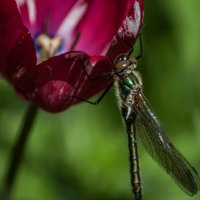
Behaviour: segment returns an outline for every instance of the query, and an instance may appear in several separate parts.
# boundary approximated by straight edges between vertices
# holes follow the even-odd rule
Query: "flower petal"
[[[129,53],[132,48],[141,30],[143,24],[144,10],[144,1],[142,0],[129,0],[128,4],[127,5],[126,16],[123,21],[121,26],[120,27],[111,44],[111,45],[108,50],[107,55],[109,55],[114,61],[119,55]]]
[[[80,33],[81,37],[76,47],[77,50],[83,51],[91,55],[103,55],[108,45],[109,44],[119,28],[125,15],[126,8],[128,0],[98,0],[94,1],[89,1],[90,3],[87,6],[87,11],[80,21],[78,25],[75,30],[74,34]],[[86,4],[88,1],[85,1]]]
[[[109,59],[105,57],[90,57],[86,54],[82,52],[74,52],[76,51],[68,53],[53,57],[37,66],[31,76],[28,77],[28,81],[34,83],[34,87],[24,87],[24,83],[23,81],[16,86],[16,90],[23,95],[26,99],[35,103],[41,107],[45,110],[51,112],[58,112],[64,110],[73,104],[79,103],[80,101],[74,98],[69,98],[72,96],[76,96],[85,99],[87,99],[91,97],[108,86],[112,80],[112,78],[105,78],[98,80],[93,81],[89,80],[87,75],[84,71],[84,66],[91,77],[96,77],[105,72],[111,71],[113,66]]]
[[[44,32],[48,33],[53,36],[60,25],[60,24],[73,5],[76,3],[76,0],[64,0],[17,0],[18,5],[23,19],[25,24],[29,29],[34,37],[36,35],[42,32],[44,33]]]
[[[21,77],[25,73],[33,66],[35,66],[36,62],[36,58],[34,46],[31,36],[29,32],[25,26],[24,26],[15,1],[13,0],[1,0],[0,15],[0,65],[1,73],[14,85]]]

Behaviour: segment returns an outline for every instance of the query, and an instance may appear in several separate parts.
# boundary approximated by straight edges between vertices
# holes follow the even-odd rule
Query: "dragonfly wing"
[[[139,119],[139,121],[142,125],[142,130],[140,134],[139,134],[146,150],[151,156],[155,160],[160,164],[169,175],[173,178],[183,191],[192,196],[197,193],[200,187],[200,179],[198,174],[196,170],[191,165],[175,147],[170,141],[168,137],[165,134],[165,132],[161,124],[156,116],[153,112],[147,100],[143,94],[138,94],[135,99],[135,103],[133,108]]]

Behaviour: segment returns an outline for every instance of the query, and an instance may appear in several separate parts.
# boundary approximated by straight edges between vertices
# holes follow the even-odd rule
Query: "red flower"
[[[143,0],[78,0],[80,1],[72,0],[18,0],[18,8],[14,0],[0,0],[1,5],[0,10],[0,67],[1,73],[14,87],[18,95],[31,102],[50,112],[59,112],[78,102],[79,101],[70,96],[76,96],[87,99],[106,88],[112,80],[112,76],[93,81],[90,80],[84,71],[84,66],[91,77],[96,77],[102,74],[113,70],[113,64],[117,56],[128,52],[135,41],[142,26],[143,14]],[[76,51],[70,51],[71,46],[80,32],[80,37],[75,47]]]

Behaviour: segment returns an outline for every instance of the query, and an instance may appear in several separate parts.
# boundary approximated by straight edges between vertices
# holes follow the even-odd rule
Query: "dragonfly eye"
[[[125,55],[121,55],[123,56],[119,56],[117,59],[117,61],[123,61],[128,60],[128,57]]]

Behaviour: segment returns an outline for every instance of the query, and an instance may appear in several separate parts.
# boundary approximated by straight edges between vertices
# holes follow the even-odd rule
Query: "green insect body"
[[[137,65],[137,61],[135,58],[128,56],[120,56],[115,64],[115,82],[117,94],[119,101],[121,111],[126,127],[128,139],[129,153],[130,169],[132,190],[136,200],[142,200],[142,190],[138,157],[137,139],[135,123],[137,118],[140,123],[142,130],[139,135],[143,143],[145,148],[152,158],[171,176],[180,187],[185,192],[189,195],[195,195],[199,191],[200,185],[200,180],[199,175],[195,169],[183,156],[174,146],[166,135],[165,131],[157,117],[154,113],[150,105],[145,97],[143,93],[142,86],[141,76],[135,69]]]

